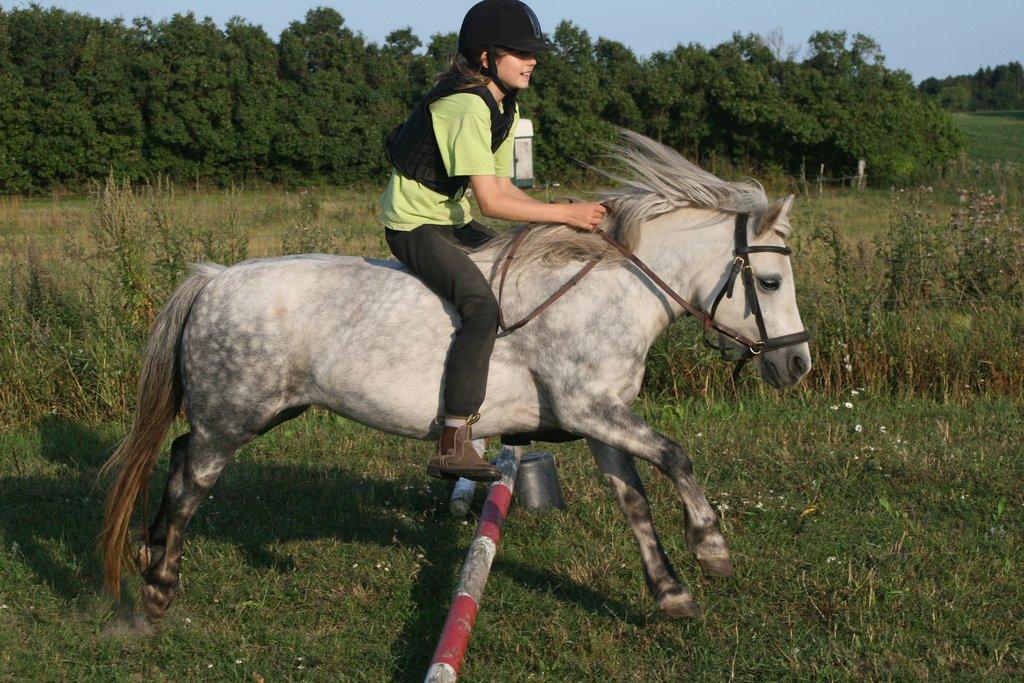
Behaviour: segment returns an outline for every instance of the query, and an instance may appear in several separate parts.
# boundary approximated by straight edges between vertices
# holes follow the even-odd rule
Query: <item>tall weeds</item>
[[[244,198],[232,191],[211,195],[186,195],[163,181],[139,187],[110,178],[95,190],[92,216],[84,240],[70,241],[57,253],[44,254],[29,244],[0,275],[0,425],[29,421],[51,413],[86,419],[125,419],[132,411],[141,349],[154,316],[186,271],[188,262],[208,260],[229,264],[245,258],[254,243],[263,254],[317,251],[379,254],[383,249],[373,221],[373,202],[362,195],[348,196],[340,209],[316,192]],[[994,192],[962,191],[952,199],[936,200],[943,191],[892,192],[890,209],[877,213],[884,229],[874,240],[857,238],[839,215],[812,226],[799,224],[792,241],[800,312],[812,336],[813,371],[797,391],[838,396],[855,388],[962,402],[985,393],[1024,399],[1024,311],[1024,241],[1019,204],[1006,201],[998,186]],[[684,321],[671,328],[651,349],[645,393],[656,401],[698,395],[713,400],[733,394],[728,369],[701,345],[696,328]],[[770,391],[748,374],[739,392]]]
[[[941,219],[930,190],[926,189],[893,192],[887,229],[872,242],[844,238],[841,227],[829,221],[794,236],[794,257],[800,313],[811,335],[813,370],[799,391],[837,395],[855,389],[963,402],[982,393],[1024,398],[1024,266],[1024,244],[1020,209],[1006,208],[992,192],[962,191],[949,220]],[[683,322],[658,342],[648,368],[647,389],[659,398],[692,395],[719,397],[732,392],[728,373],[721,369],[709,375],[715,359],[694,342],[693,331]],[[769,391],[760,383],[743,382],[740,391]]]
[[[230,192],[212,221],[209,214],[190,213],[191,202],[181,202],[172,186],[159,184],[133,188],[130,182],[109,177],[94,192],[94,212],[85,243],[67,242],[58,258],[41,258],[31,244],[23,260],[12,260],[0,294],[0,379],[0,424],[36,419],[47,413],[91,419],[124,417],[131,411],[140,353],[153,318],[178,281],[185,276],[188,262],[208,260],[231,263],[246,257],[248,237]]]

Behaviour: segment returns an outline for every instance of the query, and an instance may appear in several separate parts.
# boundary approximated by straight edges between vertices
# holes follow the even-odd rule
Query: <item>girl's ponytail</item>
[[[450,59],[447,69],[436,76],[434,80],[435,85],[446,80],[453,80],[457,89],[469,89],[487,85],[490,81],[489,77],[481,73],[481,64],[472,64],[460,54],[456,53]],[[492,53],[495,59],[508,53],[500,47],[494,47]],[[484,52],[488,47],[480,46],[469,52],[475,55]]]

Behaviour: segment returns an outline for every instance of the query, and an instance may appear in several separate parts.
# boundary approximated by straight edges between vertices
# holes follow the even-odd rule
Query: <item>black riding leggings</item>
[[[497,332],[498,306],[489,283],[459,244],[471,248],[482,244],[495,235],[474,220],[459,228],[449,225],[423,225],[410,231],[386,230],[386,240],[394,256],[423,280],[433,291],[453,304],[461,317],[462,322],[456,333],[446,361],[444,381],[444,410],[448,415],[469,416],[478,411],[484,399],[490,357]]]

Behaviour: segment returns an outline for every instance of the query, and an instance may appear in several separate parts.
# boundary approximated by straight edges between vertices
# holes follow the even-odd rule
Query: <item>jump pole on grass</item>
[[[506,519],[523,447],[503,446],[498,458],[493,463],[503,471],[503,479],[490,485],[473,540],[466,555],[456,591],[425,679],[425,683],[446,683],[456,680],[464,658],[471,631],[474,625],[482,596],[500,537],[502,527]]]

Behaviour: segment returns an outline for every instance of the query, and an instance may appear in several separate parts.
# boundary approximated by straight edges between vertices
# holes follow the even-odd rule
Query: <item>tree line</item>
[[[977,111],[1024,110],[1024,67],[1020,62],[1014,61],[1000,66],[980,68],[973,74],[950,76],[943,79],[929,78],[921,82],[919,89],[925,94],[934,98],[945,108],[956,111]]]
[[[435,34],[426,45],[408,28],[396,29],[379,45],[349,28],[338,11],[320,6],[289,25],[276,42],[260,27],[235,17],[222,27],[188,13],[157,22],[142,17],[128,23],[34,5],[0,12],[0,193],[26,193],[80,187],[109,173],[137,179],[158,176],[223,184],[254,181],[290,184],[383,183],[389,170],[382,154],[382,138],[409,110],[456,51],[456,33]],[[542,55],[531,86],[520,98],[522,112],[536,122],[535,167],[540,179],[569,181],[581,173],[580,161],[597,162],[616,125],[638,130],[700,161],[713,157],[795,173],[824,164],[833,173],[853,172],[859,159],[866,159],[873,183],[906,183],[930,173],[957,154],[963,143],[949,115],[915,88],[908,73],[887,68],[877,44],[867,36],[837,32],[814,32],[802,61],[780,54],[761,35],[739,35],[710,49],[691,43],[641,59],[622,43],[592,36],[572,22],[562,21],[551,36],[556,52]]]

